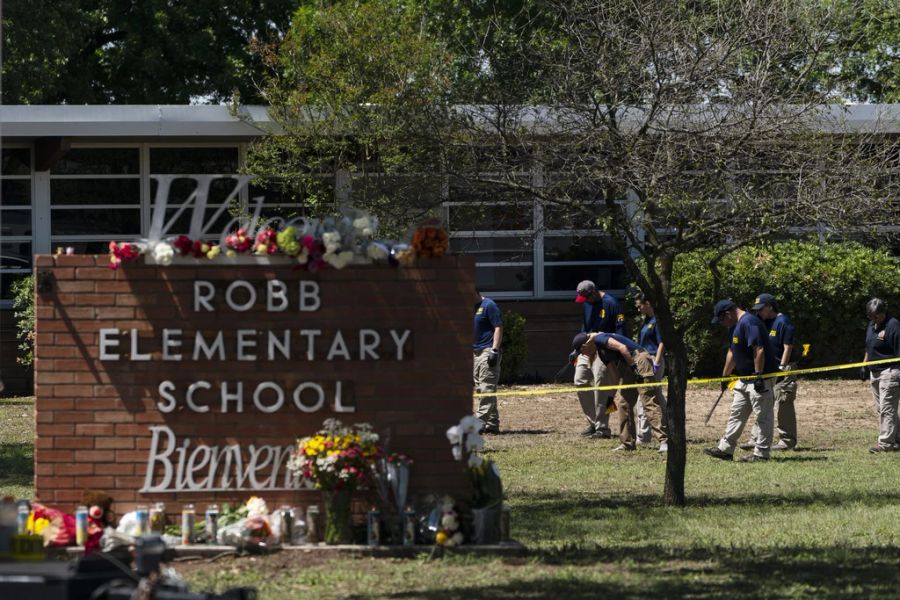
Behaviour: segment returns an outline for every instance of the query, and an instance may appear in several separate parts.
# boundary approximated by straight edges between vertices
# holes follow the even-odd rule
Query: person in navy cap
[[[778,369],[786,373],[786,376],[777,378],[774,385],[775,419],[775,428],[780,440],[771,448],[775,450],[793,450],[797,443],[797,427],[795,405],[797,386],[796,378],[787,374],[790,371],[796,369],[796,361],[792,360],[795,346],[795,328],[788,315],[779,311],[775,297],[771,294],[762,293],[757,296],[751,309],[764,323],[769,331],[769,337],[774,346],[775,356],[779,363]],[[754,441],[759,430],[755,424],[752,430],[750,443],[741,445],[741,449],[752,449],[755,445]]]
[[[879,435],[877,445],[869,449],[873,454],[900,451],[900,416],[898,416],[898,404],[900,404],[900,362],[891,362],[861,368],[861,376],[869,381],[876,410],[879,416]],[[867,304],[867,315],[870,321],[866,331],[866,350],[864,362],[900,358],[900,322],[888,312],[887,303],[879,298],[872,298]]]
[[[624,313],[616,300],[612,295],[598,289],[592,280],[584,280],[577,285],[575,302],[583,304],[582,333],[593,333],[600,332],[624,334],[625,324]],[[588,423],[587,428],[582,432],[583,436],[595,438],[612,438],[612,433],[609,426],[609,416],[606,406],[612,406],[611,395],[606,392],[586,391],[577,393],[579,401]],[[610,378],[602,357],[591,358],[578,353],[575,358],[574,386],[587,387],[609,385]]]
[[[473,337],[473,378],[474,388],[477,393],[485,393],[496,392],[500,374],[501,362],[501,348],[503,333],[501,310],[493,300],[478,294],[475,306]],[[496,396],[484,396],[479,398],[479,404],[476,415],[484,424],[483,433],[496,434],[501,430]]]
[[[727,377],[735,373],[742,378],[735,383],[731,410],[724,435],[716,447],[705,448],[704,452],[713,457],[725,460],[732,460],[735,447],[742,431],[751,413],[757,413],[758,433],[753,454],[740,457],[742,462],[768,461],[773,432],[773,379],[761,377],[766,374],[778,372],[778,362],[765,325],[758,317],[740,308],[732,300],[722,299],[714,306],[713,324],[720,323],[729,328],[730,345],[726,358],[722,376]],[[722,381],[722,390],[727,389],[728,383]]]
[[[573,340],[573,349],[583,356],[603,355],[607,366],[607,371],[616,383],[621,382],[628,385],[654,381],[653,360],[645,349],[629,338],[620,334],[599,332],[601,333],[578,333]],[[634,409],[639,398],[643,404],[652,428],[660,443],[660,452],[665,452],[667,447],[667,432],[652,386],[621,389],[618,404],[619,413],[619,437],[620,445],[613,451],[632,451],[636,449],[636,437]]]

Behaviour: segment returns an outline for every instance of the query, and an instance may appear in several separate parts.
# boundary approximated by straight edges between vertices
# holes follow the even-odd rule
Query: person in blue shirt
[[[477,393],[496,392],[500,374],[501,356],[501,349],[503,330],[501,310],[493,300],[479,294],[475,307],[473,339],[473,376],[474,388]],[[484,396],[479,398],[479,405],[475,415],[484,423],[483,432],[496,434],[501,430],[496,396]]]
[[[900,451],[900,416],[898,416],[898,404],[900,404],[900,361],[891,363],[883,363],[869,367],[863,367],[861,375],[869,381],[876,410],[879,416],[879,435],[877,445],[869,449],[871,453],[879,453]],[[870,321],[866,331],[866,350],[864,362],[889,359],[900,359],[900,322],[889,314],[887,303],[879,298],[872,298],[867,304],[867,315]]]
[[[602,333],[578,333],[573,340],[573,349],[582,356],[602,358],[614,383],[637,384],[654,381],[654,375],[651,356],[642,347],[628,337],[615,333]],[[619,412],[619,444],[613,451],[632,451],[636,449],[636,436],[634,414],[634,408],[639,398],[647,409],[653,430],[657,433],[661,445],[667,443],[666,429],[655,401],[652,387],[639,387],[620,390],[620,400],[617,405]]]
[[[731,341],[724,365],[722,376],[727,377],[734,373],[743,377],[735,383],[733,399],[725,433],[716,447],[705,448],[704,452],[713,457],[725,460],[732,460],[735,447],[742,431],[751,413],[757,413],[757,425],[759,429],[753,454],[740,457],[742,462],[768,461],[773,432],[773,378],[761,378],[766,374],[778,372],[778,362],[765,324],[756,316],[740,308],[732,300],[724,299],[715,304],[713,323],[720,323],[728,328]],[[722,382],[723,392],[729,383]]]
[[[774,348],[774,355],[779,362],[778,369],[786,373],[796,368],[796,361],[791,360],[794,353],[796,335],[795,328],[788,315],[779,311],[775,297],[771,294],[762,293],[757,296],[751,309],[764,323],[769,331],[769,336]],[[797,427],[795,407],[794,403],[797,391],[796,377],[788,376],[776,378],[774,386],[775,418],[775,428],[780,439],[771,449],[776,450],[793,450],[797,443]],[[750,444],[740,446],[744,449],[752,449],[758,428],[754,425]]]
[[[654,309],[650,301],[646,299],[643,293],[639,292],[634,296],[635,308],[645,317],[638,336],[638,342],[650,355],[653,362],[654,380],[661,381],[665,371],[664,346],[660,331],[657,325]],[[653,430],[649,419],[642,401],[638,401],[636,409],[637,421],[637,441],[638,445],[650,443]],[[661,422],[666,424],[666,401],[662,386],[652,388],[657,407],[662,416]],[[667,452],[667,442],[661,442],[659,452]]]
[[[624,334],[625,324],[624,313],[616,300],[612,295],[598,289],[592,280],[584,280],[577,285],[575,302],[583,304],[582,325],[580,331],[584,333],[601,332]],[[612,399],[608,392],[587,391],[578,393],[579,402],[589,425],[581,434],[595,439],[611,438],[612,434],[609,425],[609,413],[607,408],[613,406]],[[583,355],[577,354],[573,357],[575,364],[574,385],[578,387],[588,387],[609,385],[609,377],[606,371],[606,366],[601,359],[590,359]]]

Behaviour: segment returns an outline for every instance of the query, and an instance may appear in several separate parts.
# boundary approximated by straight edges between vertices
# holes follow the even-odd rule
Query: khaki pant
[[[870,384],[876,411],[879,416],[879,429],[878,446],[884,448],[900,449],[900,417],[898,417],[898,401],[900,401],[900,367],[891,366],[883,369],[876,375],[874,371],[870,374]]]
[[[796,379],[789,376],[774,384],[775,420],[775,429],[778,433],[779,439],[790,448],[794,448],[797,443],[797,426],[795,404],[797,389]],[[755,444],[759,429],[758,425],[754,423],[751,432],[750,442]],[[792,370],[796,365],[791,365]]]
[[[586,391],[577,393],[579,402],[587,420],[594,428],[597,433],[610,434],[609,421],[609,416],[606,411],[606,398],[613,395],[609,392],[595,391]],[[574,378],[574,386],[579,387],[587,387],[611,385],[612,381],[607,367],[597,355],[591,360],[583,354],[579,354],[576,362]]]
[[[652,439],[652,430],[650,422],[644,410],[643,402],[639,400],[636,405],[637,425],[637,442],[641,444],[649,444]],[[666,423],[666,400],[662,386],[653,388],[656,399],[662,415],[662,422]],[[654,378],[657,382],[661,381],[664,376],[665,368],[665,359],[663,358],[660,363],[658,370]]]
[[[500,374],[502,355],[498,355],[498,359],[496,365],[492,367],[488,365],[489,349],[473,353],[473,378],[475,393],[482,393],[496,392]],[[489,429],[499,429],[499,415],[496,396],[484,396],[479,398],[479,404],[476,415]]]
[[[718,448],[724,452],[733,453],[739,438],[748,419],[753,412],[757,414],[757,424],[759,431],[756,438],[752,441],[755,445],[754,454],[761,457],[768,458],[772,443],[774,422],[773,409],[774,402],[773,385],[773,379],[763,379],[764,389],[761,393],[756,391],[751,380],[738,380],[735,386],[731,410],[724,435],[719,442]]]
[[[619,393],[617,406],[619,411],[619,439],[621,444],[628,448],[634,448],[636,444],[636,431],[634,409],[639,399],[643,405],[645,414],[650,422],[651,429],[661,445],[667,442],[667,431],[660,407],[657,400],[656,388],[651,387],[623,388]],[[652,381],[654,377],[650,355],[645,351],[641,350],[632,354],[638,372],[644,379]],[[623,384],[635,384],[636,380],[631,368],[622,361],[618,361],[615,367]]]

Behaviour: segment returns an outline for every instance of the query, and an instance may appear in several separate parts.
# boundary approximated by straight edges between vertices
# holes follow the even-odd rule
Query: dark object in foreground
[[[145,544],[150,553],[143,553],[139,547],[137,561],[147,572],[138,574],[113,554],[97,553],[74,562],[52,561],[18,562],[0,563],[0,597],[19,600],[127,600],[135,597],[139,589],[147,592],[146,597],[156,600],[256,600],[257,594],[255,588],[235,588],[219,594],[186,591],[183,587],[168,584],[165,579],[159,577],[158,568],[164,554],[164,544]]]

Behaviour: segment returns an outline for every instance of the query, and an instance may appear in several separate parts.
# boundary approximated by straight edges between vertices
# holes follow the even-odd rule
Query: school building
[[[75,253],[106,253],[108,241],[140,239],[148,233],[155,189],[153,175],[177,174],[230,176],[241,172],[249,144],[267,131],[250,123],[270,125],[264,106],[244,107],[238,117],[222,106],[4,106],[0,107],[0,135],[2,139],[2,171],[0,177],[0,373],[6,385],[5,394],[31,394],[31,370],[16,364],[17,344],[11,285],[32,272],[33,256],[71,247]],[[567,339],[580,327],[581,307],[573,302],[575,285],[583,279],[592,279],[598,286],[621,298],[628,279],[621,260],[604,249],[600,234],[531,203],[494,197],[486,215],[474,192],[449,180],[441,191],[443,218],[451,234],[451,250],[476,256],[476,277],[479,288],[506,308],[526,316],[530,359],[523,372],[549,378],[565,363]],[[863,105],[850,107],[843,120],[851,127],[862,129],[877,123],[891,134],[900,134],[900,105]],[[355,174],[339,171],[328,177],[337,206],[353,206]],[[241,203],[264,194],[266,209],[283,210],[292,208],[278,196],[252,187],[241,192]],[[226,179],[213,185],[208,210],[219,207],[233,187]],[[172,186],[172,201],[188,197],[194,184],[186,179]],[[535,168],[519,174],[536,181],[546,175]]]

